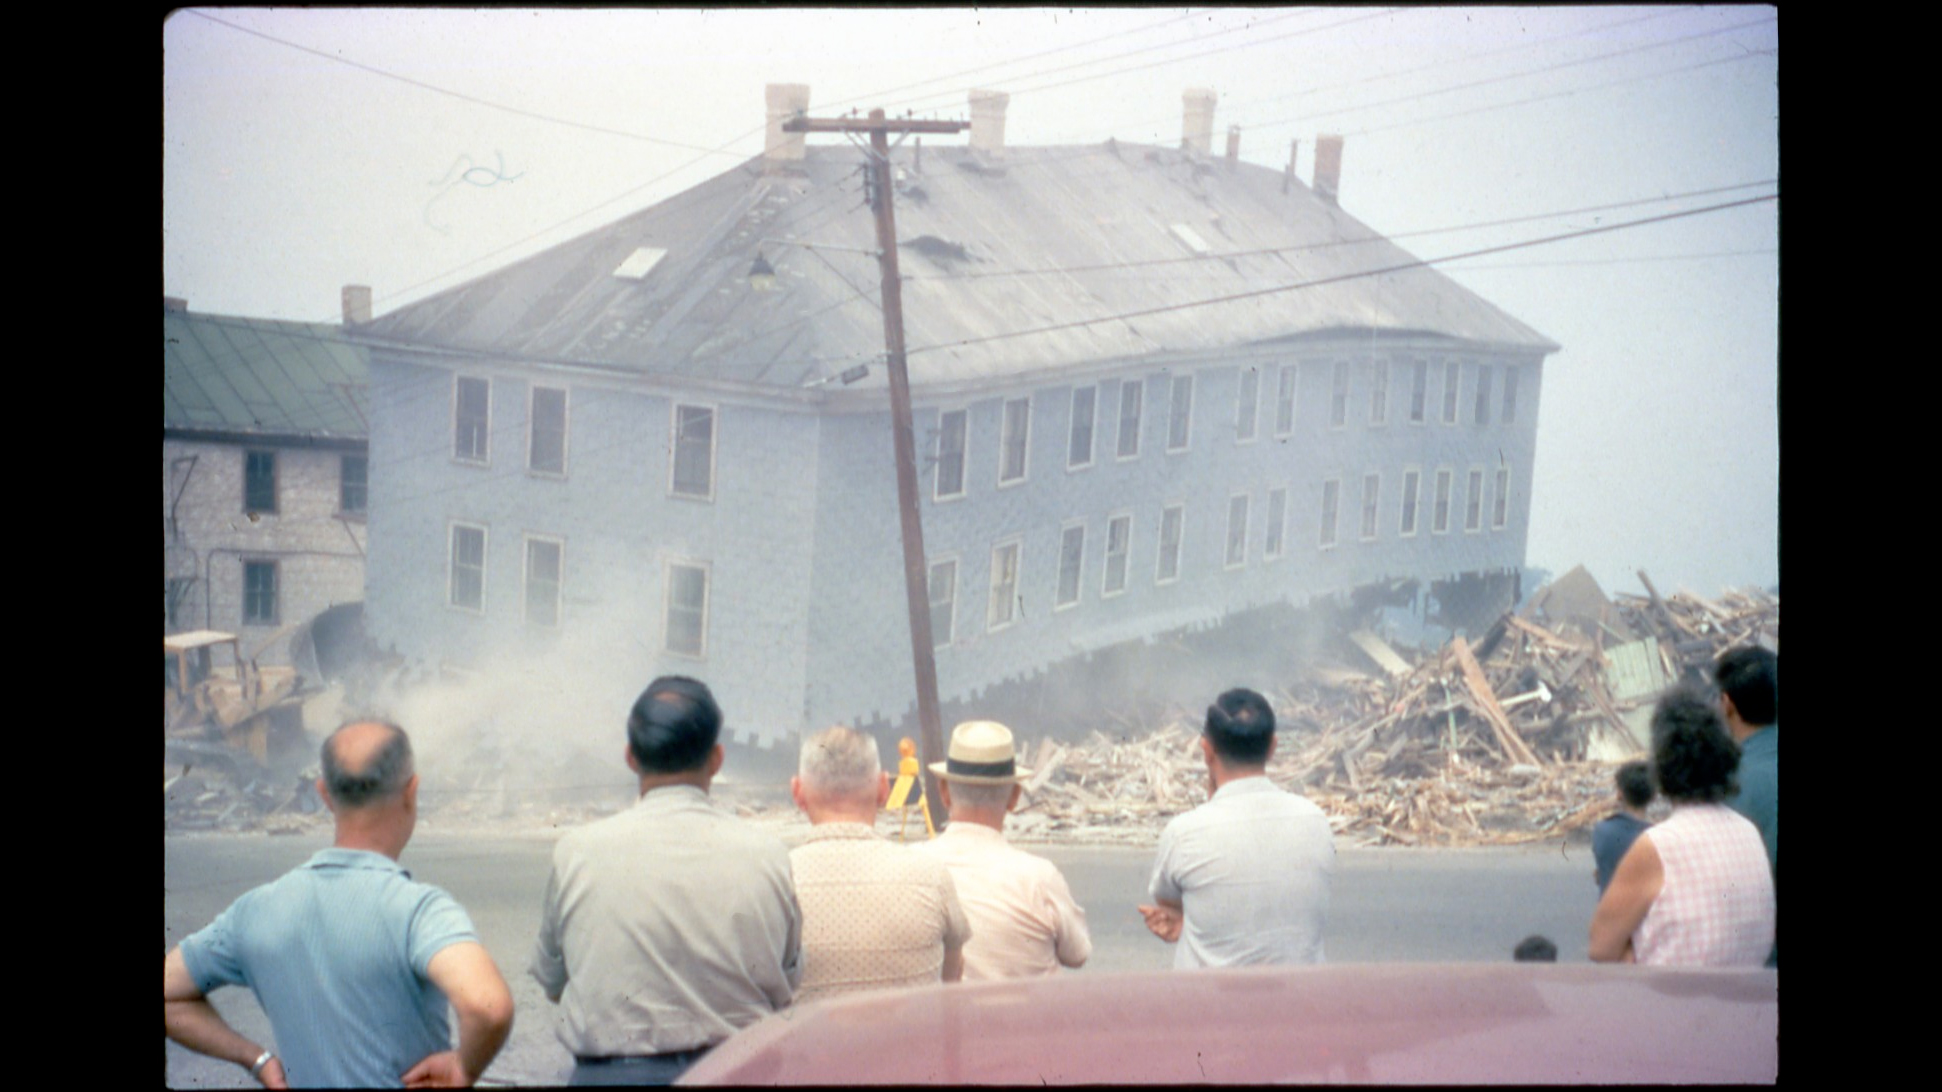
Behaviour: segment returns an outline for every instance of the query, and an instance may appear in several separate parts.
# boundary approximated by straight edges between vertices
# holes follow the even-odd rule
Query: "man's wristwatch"
[[[261,1070],[276,1056],[273,1051],[266,1049],[252,1064],[249,1068],[250,1076],[254,1079],[260,1079]]]

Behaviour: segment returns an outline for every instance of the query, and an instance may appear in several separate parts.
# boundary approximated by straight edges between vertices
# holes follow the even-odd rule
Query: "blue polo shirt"
[[[426,976],[430,960],[447,945],[478,939],[464,910],[442,889],[413,881],[400,864],[376,852],[331,848],[318,851],[305,865],[240,897],[209,926],[185,939],[180,946],[188,971],[203,994],[225,985],[251,987],[272,1024],[278,1053],[291,1086],[334,1087],[399,1087],[403,1073],[428,1055],[451,1049],[447,1000]]]
[[[1777,892],[1777,748],[1778,722],[1771,726],[1757,730],[1742,743],[1738,770],[1739,792],[1727,804],[1751,821],[1759,830],[1766,849]],[[1777,968],[1777,940],[1766,965]]]

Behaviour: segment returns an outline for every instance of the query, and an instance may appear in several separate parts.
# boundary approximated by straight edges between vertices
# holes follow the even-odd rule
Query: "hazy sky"
[[[1777,9],[1737,6],[1544,8],[1410,7],[668,11],[216,9],[178,11],[164,23],[163,291],[209,313],[336,322],[342,284],[370,284],[380,314],[661,201],[760,152],[765,83],[808,83],[813,115],[874,108],[964,120],[970,87],[1009,91],[1008,143],[1179,142],[1184,88],[1216,91],[1215,146],[1238,124],[1243,159],[1280,168],[1299,139],[1298,175],[1309,180],[1316,133],[1344,134],[1341,206],[1425,259],[1777,194]],[[1583,562],[1610,591],[1638,591],[1641,567],[1663,592],[1778,581],[1778,200],[1769,201],[1446,264],[1442,270],[1564,346],[1545,363],[1528,562],[1556,572]]]

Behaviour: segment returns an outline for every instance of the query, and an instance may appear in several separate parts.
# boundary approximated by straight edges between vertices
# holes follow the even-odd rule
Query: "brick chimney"
[[[1339,190],[1343,137],[1335,134],[1322,134],[1317,137],[1314,156],[1313,179],[1313,189],[1317,197],[1331,205],[1339,205]]]
[[[782,124],[796,115],[807,113],[810,99],[810,87],[802,84],[769,84],[766,88],[767,126],[764,157],[771,166],[803,160],[805,152],[805,134],[783,132]]]
[[[364,285],[344,285],[341,293],[343,324],[347,326],[368,323],[372,320],[372,288]]]
[[[1186,90],[1183,95],[1184,111],[1182,148],[1197,154],[1206,155],[1210,153],[1216,95],[1211,89],[1195,88]]]
[[[1237,126],[1230,126],[1227,135],[1226,159],[1228,167],[1231,169],[1238,164],[1240,137],[1241,129]]]
[[[991,158],[1004,158],[1004,131],[1009,94],[997,91],[973,89],[969,93],[971,121],[969,144],[971,148]]]

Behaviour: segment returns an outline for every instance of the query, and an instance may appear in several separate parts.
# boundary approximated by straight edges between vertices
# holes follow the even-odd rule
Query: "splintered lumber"
[[[1515,732],[1464,638],[1459,636],[1452,639],[1452,645],[1466,682],[1492,727],[1500,746],[1511,761],[1540,766],[1544,764]]]

